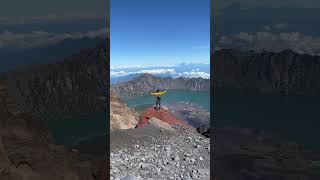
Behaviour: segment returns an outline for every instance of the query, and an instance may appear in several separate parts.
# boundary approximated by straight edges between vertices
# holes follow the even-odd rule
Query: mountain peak
[[[139,76],[141,77],[154,77],[152,74],[148,73],[144,73]]]
[[[149,73],[144,73],[140,75],[133,79],[132,81],[152,81],[152,79],[156,78],[158,78],[153,75]]]

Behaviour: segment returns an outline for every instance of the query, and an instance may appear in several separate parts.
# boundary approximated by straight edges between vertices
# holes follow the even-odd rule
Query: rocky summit
[[[223,49],[214,52],[211,56],[213,64],[213,85],[217,88],[241,88],[257,90],[274,94],[295,95],[319,95],[320,91],[320,83],[319,79],[320,75],[320,57],[296,53],[290,50],[286,50],[278,53],[272,52],[257,52],[249,51],[245,52],[229,49]]]
[[[110,168],[110,173],[111,179],[157,179],[161,180],[170,179],[210,179],[210,139],[203,136],[184,120],[178,119],[170,111],[167,107],[163,106],[158,112],[154,107],[145,108],[140,114],[138,123],[134,129],[113,129],[110,135],[111,145]]]
[[[209,90],[210,86],[210,81],[209,79],[197,78],[187,78],[181,77],[177,78],[165,77],[157,77],[147,73],[146,73],[137,77],[130,81],[117,84],[111,86],[111,88],[118,96],[123,97],[129,97],[138,95],[142,95],[146,93],[154,91],[157,89],[178,89],[201,90]]]

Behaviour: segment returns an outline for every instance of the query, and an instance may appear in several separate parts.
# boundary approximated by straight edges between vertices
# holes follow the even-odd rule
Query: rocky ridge
[[[28,67],[20,68],[7,72],[3,78],[7,80],[10,94],[18,102],[27,110],[42,119],[50,120],[59,118],[62,114],[75,113],[88,113],[100,111],[102,112],[106,110],[106,95],[108,84],[107,79],[108,75],[109,43],[104,42],[95,48],[82,50],[61,62],[43,65],[33,65]]]
[[[135,128],[138,122],[136,121],[138,115],[136,113],[133,109],[128,108],[125,104],[114,92],[110,91],[110,129],[126,129]]]
[[[150,74],[145,73],[137,77],[130,81],[117,84],[111,86],[112,91],[113,91],[120,97],[129,97],[138,95],[142,95],[149,92],[154,91],[157,89],[163,89],[161,90],[170,89],[178,89],[201,90],[209,90],[210,88],[210,81],[209,79],[197,78],[187,78],[181,77],[177,78],[165,77],[156,77]]]
[[[213,84],[215,88],[236,88],[255,89],[264,92],[288,95],[319,95],[320,89],[320,82],[318,78],[320,75],[320,57],[296,53],[290,50],[286,50],[278,53],[270,52],[264,52],[258,53],[251,51],[244,52],[230,49],[222,49],[214,52],[211,56],[213,67]]]

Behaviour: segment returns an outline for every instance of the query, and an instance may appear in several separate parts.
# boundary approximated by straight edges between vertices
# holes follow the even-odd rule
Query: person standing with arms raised
[[[165,94],[167,91],[164,91],[160,92],[160,90],[156,90],[156,92],[149,93],[152,94],[150,95],[156,96],[156,104],[155,109],[158,111],[160,111],[161,105],[161,95]]]

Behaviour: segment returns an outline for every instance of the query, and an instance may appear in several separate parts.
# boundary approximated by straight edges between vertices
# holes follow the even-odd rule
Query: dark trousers
[[[160,100],[158,98],[156,101],[156,109],[159,110],[160,110]]]

